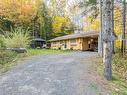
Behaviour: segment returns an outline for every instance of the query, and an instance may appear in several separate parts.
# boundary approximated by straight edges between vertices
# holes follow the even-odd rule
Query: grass
[[[26,56],[26,54],[18,54],[14,52],[3,50],[4,51],[0,51],[0,73],[3,73],[9,70],[9,68],[13,66],[14,64],[15,66],[15,62],[20,59]]]
[[[65,53],[70,52],[70,50],[59,50],[45,49],[28,49],[27,55],[29,56],[42,55],[56,54]]]
[[[3,37],[3,41],[5,44],[6,48],[26,48],[26,47],[30,45],[28,44],[32,41],[30,41],[29,30],[28,29],[26,30],[21,27],[18,27],[14,29],[11,29],[11,32],[7,33],[5,33],[5,35]]]
[[[16,65],[17,62],[15,61],[22,60],[20,59],[24,60],[24,58],[32,56],[41,55],[45,55],[56,54],[67,53],[71,51],[67,50],[63,51],[65,50],[58,50],[44,49],[28,49],[27,53],[19,54],[12,52],[7,52],[1,51],[4,53],[0,53],[0,59],[1,57],[0,64],[0,73],[3,73],[8,71],[12,66]]]
[[[113,76],[112,80],[107,82],[107,84],[110,91],[111,89],[112,95],[127,95],[127,83],[125,79],[119,75],[119,74],[115,69],[114,70],[115,66],[113,61]],[[103,77],[103,67],[102,60],[101,59],[103,58],[98,57],[96,61],[97,64],[98,62],[97,66],[98,64],[97,68],[98,66],[98,71],[99,75],[103,78],[101,79],[105,79]],[[121,61],[120,58],[119,60]]]

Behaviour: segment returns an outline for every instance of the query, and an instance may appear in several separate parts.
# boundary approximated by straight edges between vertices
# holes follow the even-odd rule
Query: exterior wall
[[[51,49],[59,49],[60,45],[60,42],[58,41],[54,41],[56,42],[51,42]]]
[[[83,42],[82,46],[82,50],[84,50],[84,51],[89,49],[88,40],[90,39],[86,38],[83,38],[82,41],[83,41],[82,44]]]
[[[71,39],[60,41],[51,42],[51,49],[60,49],[64,50],[68,49],[77,50],[81,50],[82,48],[81,49],[82,45],[81,38],[77,38],[75,39]]]
[[[93,42],[97,40],[97,39],[89,38],[77,38],[75,39],[71,39],[59,41],[51,42],[51,49],[58,49],[65,50],[69,49],[74,50],[85,50],[83,51],[88,50],[93,49],[91,48],[95,46],[92,44],[91,43],[90,41],[90,44],[89,43],[90,40],[91,42],[91,39],[93,39]]]

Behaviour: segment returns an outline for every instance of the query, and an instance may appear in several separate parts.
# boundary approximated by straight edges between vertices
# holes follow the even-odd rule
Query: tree
[[[1,16],[0,18],[0,35],[2,31],[1,30],[3,30],[10,31],[11,29],[12,26],[13,28],[13,23],[8,19],[4,17]]]
[[[123,57],[126,50],[126,46],[125,35],[126,25],[125,27],[126,17],[126,0],[123,0],[123,7],[122,11],[123,9],[122,16],[122,38],[121,49],[122,55]]]
[[[112,8],[111,14],[112,20],[111,18],[112,24],[111,28],[112,27],[111,29],[113,30],[111,30],[112,32],[112,37],[113,37],[115,33],[114,30],[114,0],[112,0],[111,8]],[[112,52],[115,53],[115,46],[114,42],[116,41],[112,40]]]
[[[104,70],[104,75],[107,80],[111,80],[112,78],[112,64],[111,66],[112,60],[112,39],[113,41],[112,36],[112,29],[113,31],[112,27],[113,29],[112,24],[112,11],[113,13],[112,6],[112,2],[113,4],[112,0],[103,0],[103,6],[104,10],[103,8],[103,14],[104,18],[103,23],[104,26],[103,29],[104,27],[103,36],[104,34],[103,39],[103,50],[104,48],[103,52],[104,50],[103,56]]]
[[[89,4],[95,5],[97,0],[87,0],[87,2],[85,1],[88,5]]]
[[[33,17],[35,14],[34,15],[35,11],[35,5],[34,1],[36,0],[0,0],[0,17],[2,17],[9,21],[13,24],[14,27],[25,26],[23,27],[27,29],[27,28],[32,26],[31,23],[31,21]]]
[[[103,37],[102,39],[103,35],[103,16],[104,18],[102,11],[103,13],[103,2],[104,1],[100,0],[100,30],[99,37],[99,41],[98,45],[99,43],[98,47],[99,45],[98,49],[98,53],[103,57]]]
[[[53,34],[52,25],[52,17],[50,15],[49,9],[48,8],[44,2],[40,0],[38,0],[36,7],[38,19],[40,28],[40,33],[41,37],[47,41],[48,40],[52,38],[52,32]]]

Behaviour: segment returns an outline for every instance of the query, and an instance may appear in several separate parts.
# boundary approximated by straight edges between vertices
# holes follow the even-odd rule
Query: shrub
[[[4,39],[2,35],[0,35],[0,49],[4,49],[5,47]]]
[[[2,64],[2,65],[13,61],[17,55],[17,53],[15,52],[4,50],[0,50],[0,64]]]
[[[119,53],[118,53],[114,55],[113,58],[113,67],[114,71],[116,71],[122,78],[127,79],[127,54],[123,57],[121,57]]]
[[[15,28],[14,30],[12,29],[10,34],[6,34],[4,38],[5,43],[7,48],[25,48],[29,45],[30,41],[29,33],[28,29],[26,30],[22,29],[24,28],[18,27],[20,28]]]

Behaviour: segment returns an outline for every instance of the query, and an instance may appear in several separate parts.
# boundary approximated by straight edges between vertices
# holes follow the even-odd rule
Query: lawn
[[[111,81],[108,81],[106,85],[109,87],[107,87],[110,91],[111,89],[112,95],[127,95],[127,84],[126,80],[122,77],[120,75],[114,68],[117,66],[114,65],[114,63],[115,65],[114,60],[112,64],[113,64],[112,66],[113,68],[113,77]],[[103,73],[103,66],[102,61],[100,57],[97,57],[96,63],[97,63],[98,72],[102,79],[103,80],[104,80]],[[115,59],[117,58],[115,57],[113,57],[113,60]],[[119,61],[121,61],[120,58]]]
[[[28,49],[27,55],[29,56],[42,55],[56,54],[63,53],[67,53],[71,51],[69,50],[59,50],[45,49]]]
[[[22,60],[23,60],[28,57],[40,55],[45,55],[54,54],[67,53],[71,51],[67,50],[58,50],[44,49],[29,49],[28,48],[27,53],[18,54],[14,52],[6,51],[0,51],[0,73],[2,73],[8,71],[9,69],[10,68],[15,65],[16,65],[17,61]]]

